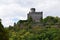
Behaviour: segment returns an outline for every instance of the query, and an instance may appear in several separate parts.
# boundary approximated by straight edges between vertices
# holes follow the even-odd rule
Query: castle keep
[[[43,12],[36,12],[36,9],[35,8],[31,8],[29,13],[28,14],[28,18],[31,17],[34,22],[40,22],[41,19],[42,21],[43,16]]]

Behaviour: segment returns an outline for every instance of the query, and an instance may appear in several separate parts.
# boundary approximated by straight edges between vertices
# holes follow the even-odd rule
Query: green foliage
[[[9,40],[9,38],[8,31],[4,29],[3,25],[2,25],[0,21],[0,40]]]
[[[54,24],[58,22],[58,19],[54,17],[50,16],[47,16],[46,19],[45,17],[43,22],[47,24]]]
[[[38,26],[33,26],[34,21],[33,23],[32,18],[30,18],[27,20],[21,20],[16,23],[18,24],[16,24],[12,27],[10,27],[9,34],[9,40],[60,40],[60,28],[57,27],[60,26],[60,25],[56,26],[57,25],[51,25],[53,24],[57,24],[58,23],[59,25],[60,21],[60,18],[56,17],[49,16],[41,20],[42,22],[47,26],[40,26],[36,25]],[[20,24],[22,24],[23,28],[23,29],[20,28]],[[50,24],[48,25],[45,24]]]
[[[31,17],[29,17],[28,20],[29,24],[31,22],[33,22]]]
[[[9,38],[10,36],[9,40],[60,40],[59,37],[60,39],[60,29],[56,28],[43,28],[41,29],[40,27],[36,28],[38,27],[31,29],[28,31],[26,29],[22,29],[19,31],[18,32],[14,31],[10,31],[9,35],[10,34]]]

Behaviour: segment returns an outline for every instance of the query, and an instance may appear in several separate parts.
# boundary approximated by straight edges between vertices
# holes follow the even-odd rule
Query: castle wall
[[[34,22],[40,22],[40,21],[43,17],[42,12],[29,12],[28,14],[28,18],[31,17]]]

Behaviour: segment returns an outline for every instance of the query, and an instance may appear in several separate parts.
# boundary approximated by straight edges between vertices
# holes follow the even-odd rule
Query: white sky
[[[0,17],[2,20],[2,24],[5,26],[13,25],[14,23],[15,22],[16,22],[21,19],[27,19],[27,13],[28,13],[30,8],[36,8],[36,11],[43,11],[44,14],[43,15],[44,17],[49,16],[56,16],[60,17],[60,0],[0,0]]]

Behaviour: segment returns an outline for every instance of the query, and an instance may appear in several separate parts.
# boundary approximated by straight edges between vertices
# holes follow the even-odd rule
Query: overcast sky
[[[44,14],[43,15],[44,17],[49,16],[56,16],[60,17],[60,0],[0,0],[0,17],[2,20],[2,24],[5,26],[13,25],[15,21],[16,23],[17,21],[23,19],[21,20],[26,19],[27,19],[27,13],[28,13],[30,8],[36,8],[36,11],[43,11]]]

